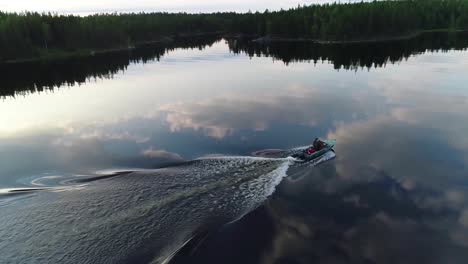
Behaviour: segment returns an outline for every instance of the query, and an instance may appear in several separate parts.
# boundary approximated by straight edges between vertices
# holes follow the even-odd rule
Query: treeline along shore
[[[240,13],[220,13],[200,14],[178,13],[127,13],[99,14],[82,17],[78,16],[46,13],[8,13],[0,12],[0,62],[15,62],[27,59],[41,59],[61,57],[73,54],[90,54],[101,51],[130,48],[141,43],[164,41],[169,41],[180,36],[200,35],[214,33],[232,36],[255,36],[263,40],[311,40],[323,43],[378,41],[416,36],[419,32],[436,31],[459,31],[468,29],[468,0],[386,0],[380,1],[353,3],[342,3],[302,6],[288,10]]]

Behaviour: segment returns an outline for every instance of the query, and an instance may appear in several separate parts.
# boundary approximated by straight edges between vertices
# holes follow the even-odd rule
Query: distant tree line
[[[304,38],[341,41],[356,40],[402,35],[424,30],[445,29],[468,29],[468,0],[388,0],[381,1],[354,3],[343,3],[303,6],[287,10],[243,13],[213,13],[209,14],[165,13],[99,14],[83,17],[68,15],[29,13],[0,13],[0,61],[4,60],[46,56],[56,53],[83,50],[121,48],[143,42],[159,40],[169,36],[173,37],[200,33],[221,32],[228,34],[242,34],[260,36],[271,36],[293,38]]]

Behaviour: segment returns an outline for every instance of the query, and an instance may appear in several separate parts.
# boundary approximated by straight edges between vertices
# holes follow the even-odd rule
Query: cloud
[[[268,130],[272,125],[280,122],[313,127],[331,118],[337,122],[341,122],[364,116],[369,110],[364,107],[356,100],[334,95],[330,93],[310,89],[299,96],[291,95],[264,96],[257,98],[249,98],[238,96],[215,98],[195,103],[176,103],[163,105],[158,111],[165,113],[165,120],[172,131],[179,131],[185,129],[191,129],[204,131],[206,135],[217,139],[221,139],[241,130],[260,131]],[[332,108],[328,107],[333,104]]]
[[[35,0],[23,0],[13,1],[1,0],[0,6],[3,10],[12,11],[22,11],[26,10],[41,11],[94,12],[111,11],[191,11],[198,12],[227,11],[240,11],[273,9],[297,7],[298,4],[305,4],[331,2],[326,0],[272,0],[274,1],[261,0],[253,2],[246,0],[227,0],[221,2],[212,0],[176,0],[170,1],[136,0],[106,0],[96,1],[86,0],[78,1],[44,0],[39,2]]]
[[[158,157],[167,160],[182,160],[180,155],[164,151],[147,151],[145,156],[141,154],[141,149],[147,147],[151,138],[143,131],[135,132],[131,130],[120,129],[119,123],[109,127],[107,123],[104,127],[95,126],[87,127],[73,126],[47,129],[41,128],[22,132],[7,138],[0,138],[0,148],[4,151],[0,151],[0,180],[1,184],[15,185],[15,180],[47,172],[62,173],[68,174],[73,173],[83,173],[88,174],[100,169],[123,168],[153,168],[158,162],[144,158],[150,156],[154,158]]]
[[[464,263],[468,257],[466,249],[468,244],[468,210],[464,210],[459,217],[454,218],[452,211],[445,210],[435,214],[428,208],[419,208],[417,204],[412,203],[410,198],[422,192],[434,196],[434,191],[430,189],[422,189],[411,191],[404,190],[398,182],[388,178],[350,182],[339,175],[337,171],[319,169],[297,182],[286,182],[267,206],[274,229],[270,232],[273,237],[263,253],[263,263],[275,263],[287,258],[292,263],[326,262],[337,263]],[[447,191],[443,196],[451,200],[461,200],[460,194],[455,191]],[[335,192],[330,194],[322,187],[330,184],[345,186],[345,188],[335,188]],[[394,195],[397,188],[399,195]]]
[[[163,150],[159,150],[153,149],[152,147],[148,149],[142,151],[142,155],[146,157],[155,158],[159,158],[171,160],[183,160],[183,159],[179,154],[170,152]]]
[[[459,131],[467,131],[468,127],[462,130],[451,129],[455,126],[467,126],[463,124],[457,124],[457,119],[447,119],[439,121],[445,124],[441,125],[436,121],[427,117],[425,112],[413,111],[409,108],[405,110],[413,116],[410,122],[406,122],[391,115],[383,115],[370,120],[339,125],[335,131],[329,133],[328,137],[337,139],[338,143],[336,149],[339,153],[338,158],[343,161],[338,167],[343,176],[360,180],[364,177],[361,172],[361,168],[365,167],[375,170],[385,172],[401,181],[412,180],[405,185],[409,188],[413,185],[424,185],[445,187],[450,184],[445,177],[440,177],[450,171],[450,179],[463,179],[466,173],[461,169],[465,164],[464,156],[468,155],[463,138]]]
[[[93,131],[83,132],[80,134],[80,138],[83,139],[96,139],[104,141],[115,140],[120,140],[133,141],[140,144],[148,142],[150,139],[149,137],[141,136],[133,134],[127,131],[118,133],[116,132],[107,132],[96,130]]]

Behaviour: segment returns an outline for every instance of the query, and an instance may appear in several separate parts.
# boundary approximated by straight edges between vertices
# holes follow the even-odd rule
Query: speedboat
[[[323,155],[329,151],[331,151],[336,144],[336,139],[331,139],[329,140],[323,140],[324,146],[319,150],[314,151],[312,152],[308,152],[307,149],[303,150],[302,149],[300,153],[293,154],[292,157],[299,159],[303,161],[308,161],[313,160]]]

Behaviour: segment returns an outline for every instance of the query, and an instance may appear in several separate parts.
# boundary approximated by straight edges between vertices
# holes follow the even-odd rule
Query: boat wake
[[[314,166],[334,157],[334,153],[325,155],[319,160],[298,164],[283,153],[271,158],[259,157],[228,157],[204,158],[184,163],[178,166],[159,169],[131,172],[76,182],[76,188],[53,188],[29,189],[24,199],[10,199],[2,205],[2,214],[0,214],[0,250],[0,262],[34,263],[69,262],[75,263],[108,262],[148,262],[161,263],[167,260],[203,227],[215,228],[242,217],[262,204],[275,190],[287,173],[290,166]],[[18,189],[3,192],[17,195],[23,192]]]

